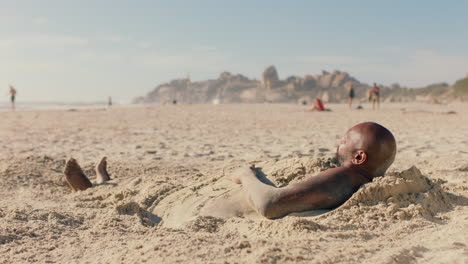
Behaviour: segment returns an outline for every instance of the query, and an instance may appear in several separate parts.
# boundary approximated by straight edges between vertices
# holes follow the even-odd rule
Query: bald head
[[[393,134],[386,128],[376,123],[370,122],[367,122],[356,125],[348,130],[338,148],[337,155],[343,166],[352,166],[364,171],[373,177],[382,176],[395,159],[396,149],[396,143]]]

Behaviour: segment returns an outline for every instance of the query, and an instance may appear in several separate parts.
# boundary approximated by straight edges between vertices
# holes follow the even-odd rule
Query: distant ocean
[[[16,102],[16,110],[43,110],[66,109],[90,109],[103,108],[107,108],[107,102],[85,102],[87,103],[81,102],[46,102]],[[12,108],[10,102],[0,102],[0,111],[8,111]],[[115,104],[111,107],[131,107],[131,104]]]

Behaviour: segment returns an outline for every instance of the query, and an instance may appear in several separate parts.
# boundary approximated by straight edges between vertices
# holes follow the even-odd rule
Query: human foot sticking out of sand
[[[65,178],[68,184],[69,184],[73,191],[84,190],[88,188],[92,187],[92,184],[84,173],[81,168],[77,162],[74,158],[70,158],[66,163],[64,171]],[[109,175],[107,171],[107,164],[106,157],[103,157],[100,161],[95,168],[98,181],[96,182],[101,183],[110,180]]]
[[[100,162],[96,164],[95,169],[97,177],[97,183],[102,183],[110,180],[110,177],[107,171],[107,158],[105,157],[103,157]]]
[[[74,158],[70,158],[66,163],[64,172],[66,180],[74,192],[75,191],[81,190],[85,190],[88,188],[92,187],[92,184],[83,172],[81,168],[77,162]]]

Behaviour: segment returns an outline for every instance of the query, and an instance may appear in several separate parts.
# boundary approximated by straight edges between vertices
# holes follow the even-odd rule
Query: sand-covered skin
[[[0,135],[0,177],[2,189],[0,193],[0,263],[58,262],[67,263],[285,263],[468,263],[468,257],[468,149],[468,116],[465,112],[466,105],[383,105],[380,113],[367,110],[349,112],[345,105],[332,105],[333,113],[307,113],[298,105],[183,105],[160,107],[98,110],[1,112]],[[398,150],[395,162],[385,177],[379,177],[359,190],[352,198],[336,210],[307,217],[290,216],[277,220],[268,220],[251,213],[229,218],[197,214],[209,202],[241,196],[240,187],[222,177],[233,168],[254,161],[268,179],[279,186],[301,180],[308,173],[315,173],[335,165],[331,159],[336,149],[336,143],[349,127],[362,121],[376,121],[389,128],[397,138]],[[76,158],[95,186],[84,191],[71,192],[61,173],[69,156]],[[95,164],[106,155],[111,181],[96,185]],[[171,226],[171,217],[179,220],[188,215],[176,228]]]

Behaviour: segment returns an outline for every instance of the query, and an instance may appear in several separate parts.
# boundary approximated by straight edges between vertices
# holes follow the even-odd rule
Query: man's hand
[[[233,172],[226,177],[226,179],[231,181],[237,184],[241,184],[242,182],[242,177],[246,175],[255,175],[255,165],[251,165],[247,166],[243,166],[234,170]]]

